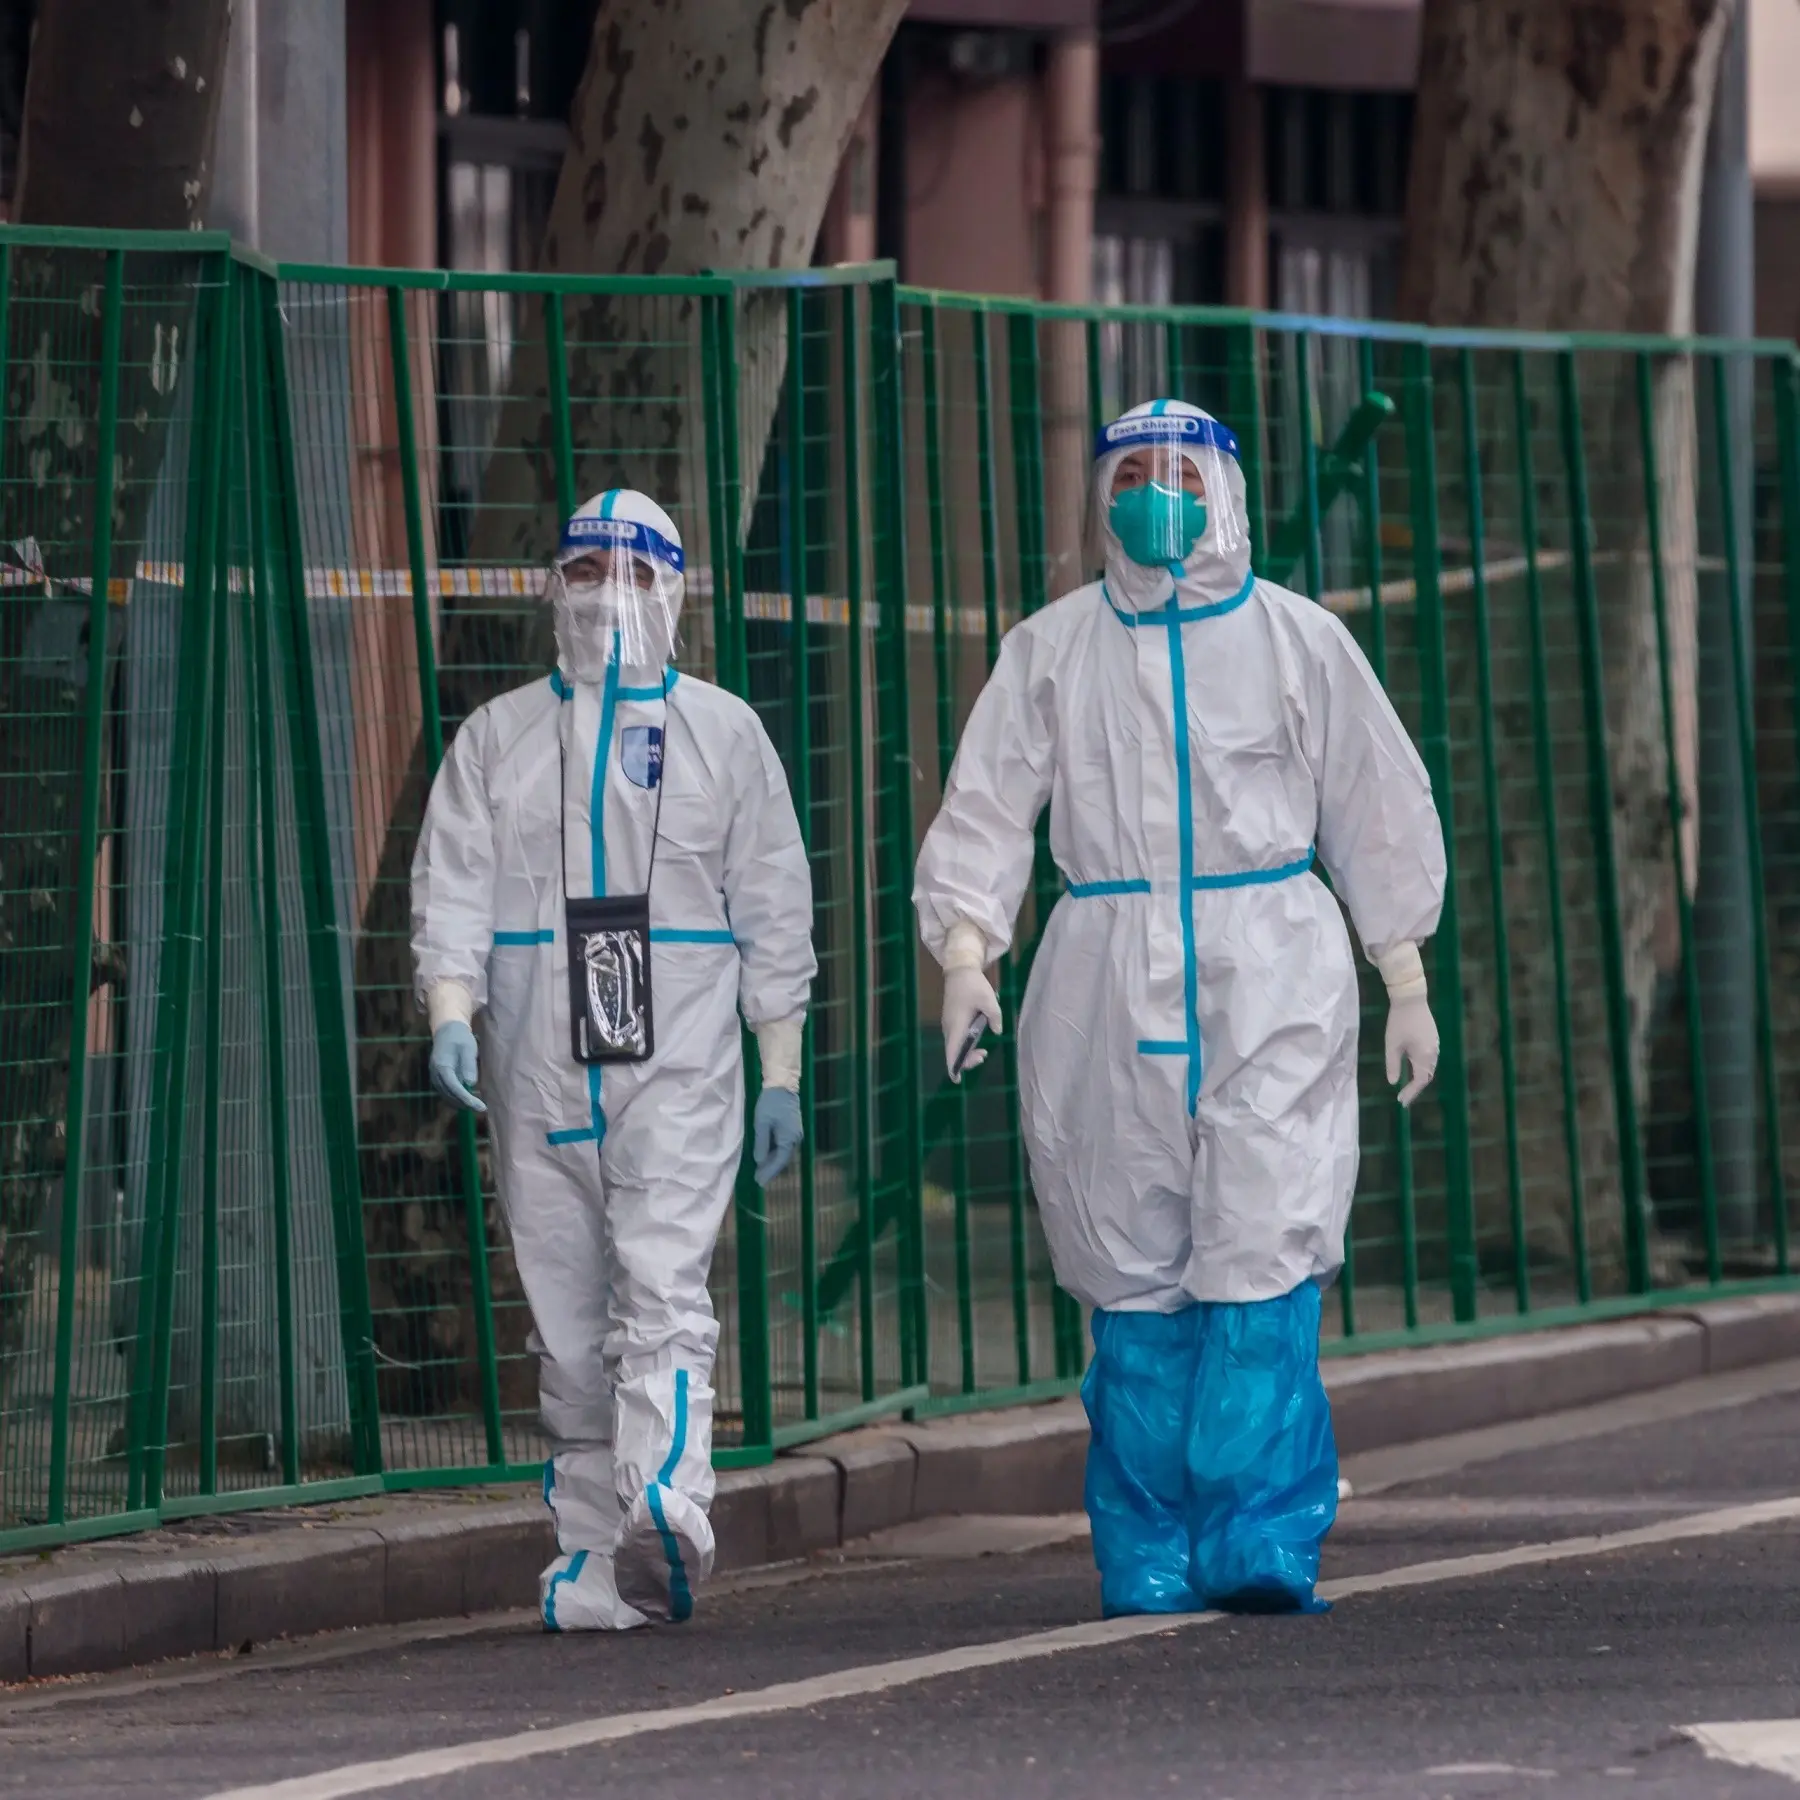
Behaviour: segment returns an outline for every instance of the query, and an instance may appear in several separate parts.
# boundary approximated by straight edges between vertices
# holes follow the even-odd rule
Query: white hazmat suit
[[[623,577],[576,587],[553,574],[559,671],[480,707],[458,730],[433,787],[413,867],[413,940],[418,992],[436,1030],[478,1014],[497,1183],[534,1325],[543,1425],[553,1450],[544,1475],[560,1551],[540,1583],[544,1623],[554,1629],[614,1628],[686,1615],[712,1563],[712,1372],[718,1335],[706,1277],[740,1164],[744,1123],[739,1011],[758,1036],[766,1090],[798,1088],[800,1034],[814,971],[810,874],[783,770],[754,712],[735,696],[669,667],[682,593],[680,538],[668,516],[644,495],[617,489],[585,504],[566,530],[558,567],[602,547]],[[648,881],[655,1050],[647,1061],[583,1065],[573,1057],[564,896],[642,894]]]
[[[1321,1609],[1313,1588],[1338,1495],[1335,1445],[1318,1368],[1319,1285],[1338,1270],[1358,1162],[1357,979],[1341,909],[1312,869],[1321,860],[1390,986],[1389,1072],[1412,1063],[1407,1099],[1429,1080],[1438,1052],[1416,943],[1436,929],[1444,888],[1443,844],[1425,770],[1360,651],[1327,610],[1251,574],[1242,475],[1232,434],[1194,407],[1164,400],[1135,410],[1102,432],[1094,472],[1092,548],[1106,575],[1013,629],[971,715],[916,869],[915,899],[925,944],[945,967],[945,1050],[953,1061],[973,1019],[1001,1020],[983,969],[1007,951],[1034,861],[1034,823],[1049,804],[1051,849],[1068,887],[1051,914],[1031,971],[1019,1028],[1021,1125],[1045,1234],[1059,1284],[1094,1310],[1095,1357],[1082,1387],[1091,1429],[1086,1496],[1106,1613]]]

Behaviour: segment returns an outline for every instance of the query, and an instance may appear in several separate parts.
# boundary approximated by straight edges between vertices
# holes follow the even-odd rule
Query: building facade
[[[1422,0],[912,0],[849,145],[815,254],[826,263],[892,256],[905,279],[921,285],[1079,301],[1223,303],[1378,317],[1394,306]],[[601,0],[238,0],[213,216],[272,255],[377,265],[509,269],[531,267],[567,141],[566,122]],[[1749,138],[1756,197],[1758,330],[1785,337],[1800,329],[1800,118],[1787,99],[1800,68],[1800,0],[1750,0]]]

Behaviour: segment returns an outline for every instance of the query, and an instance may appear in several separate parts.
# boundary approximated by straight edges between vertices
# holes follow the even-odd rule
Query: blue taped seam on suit
[[[647,703],[665,698],[675,690],[680,678],[680,671],[670,668],[665,670],[664,684],[658,687],[626,687],[619,690],[618,697],[622,702]],[[564,678],[559,670],[553,670],[549,678],[550,685],[560,701],[567,702],[573,699],[574,689]]]
[[[601,720],[590,790],[590,828],[593,893],[597,898],[606,894],[605,794],[615,722],[620,669],[618,633],[614,634],[613,655],[609,661],[603,693]],[[607,1127],[602,1101],[602,1068],[597,1063],[586,1067],[594,1142],[603,1145]],[[601,516],[611,517],[612,494],[607,494]]]
[[[675,1388],[675,1415],[670,1451],[654,1481],[646,1491],[647,1502],[658,1531],[670,1571],[670,1617],[679,1623],[691,1616],[693,1602],[678,1542],[668,1526],[658,1489],[671,1485],[685,1446],[688,1418],[688,1370],[677,1369]]]
[[[1178,617],[1170,616],[1168,626],[1177,789],[1180,882],[1184,894],[1191,890],[1194,877],[1191,751],[1183,645]],[[1184,1031],[1189,1049],[1187,1103],[1190,1117],[1196,1112],[1204,1074],[1198,1030],[1197,960],[1194,924],[1190,907],[1181,906],[1184,1006]]]
[[[1190,885],[1194,891],[1209,891],[1275,884],[1304,875],[1312,869],[1316,853],[1310,847],[1303,857],[1271,869],[1193,876]]]
[[[1310,847],[1303,856],[1285,864],[1268,869],[1194,875],[1189,882],[1190,890],[1196,892],[1275,884],[1310,872],[1316,860],[1316,850]],[[1154,892],[1153,884],[1143,877],[1089,882],[1066,881],[1066,891],[1071,898],[1084,899],[1131,895],[1148,895]]]
[[[673,943],[736,945],[736,939],[730,930],[710,928],[651,928],[651,942]],[[495,933],[493,943],[496,948],[544,946],[555,942],[555,934],[550,928],[536,931],[500,931]]]
[[[1134,894],[1150,894],[1153,885],[1146,879],[1123,879],[1080,883],[1076,882],[1067,882],[1067,891],[1071,897],[1080,899],[1106,897]]]
[[[554,1631],[561,1631],[556,1616],[557,1589],[563,1584],[576,1582],[590,1553],[584,1549],[575,1553],[568,1567],[553,1577],[546,1591],[543,1606],[543,1619],[547,1628]]]
[[[1102,592],[1107,604],[1121,624],[1134,631],[1144,625],[1161,626],[1192,623],[1219,617],[1236,611],[1248,601],[1254,589],[1256,577],[1251,573],[1236,594],[1224,600],[1190,608],[1177,608],[1173,599],[1162,607],[1141,613],[1133,613],[1119,607],[1102,582]]]

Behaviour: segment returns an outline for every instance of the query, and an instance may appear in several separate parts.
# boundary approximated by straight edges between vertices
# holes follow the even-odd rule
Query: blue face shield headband
[[[649,558],[680,574],[684,569],[683,553],[680,547],[646,524],[631,520],[589,516],[570,518],[563,530],[559,551],[559,561],[597,550],[621,550]]]

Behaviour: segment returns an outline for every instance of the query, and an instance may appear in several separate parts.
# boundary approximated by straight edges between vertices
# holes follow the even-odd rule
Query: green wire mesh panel
[[[1088,575],[1081,525],[1096,425],[1156,394],[1198,401],[1239,434],[1259,572],[1314,596],[1356,637],[1423,753],[1444,820],[1454,878],[1429,965],[1445,1055],[1428,1098],[1401,1114],[1380,1066],[1386,1000],[1365,969],[1361,1176],[1332,1317],[1339,1348],[1621,1308],[1639,1297],[1785,1278],[1800,1145],[1800,387],[1791,347],[1507,338],[1177,310],[1055,308],[897,290],[886,269],[667,281],[255,270],[213,237],[119,240],[0,230],[0,1549],[242,1503],[526,1471],[541,1455],[528,1317],[478,1126],[431,1097],[410,975],[409,867],[430,773],[470,710],[551,667],[541,576],[561,515],[606,486],[643,487],[676,515],[689,556],[682,667],[747,697],[784,758],[813,866],[820,973],[805,1051],[806,1152],[766,1195],[744,1174],[714,1265],[721,1460],[750,1461],[853,1420],[1066,1390],[1085,1363],[1082,1320],[1051,1276],[1020,1139],[1012,1032],[961,1089],[943,1079],[937,966],[920,949],[909,899],[913,859],[1004,631]],[[1000,987],[1012,1019],[1059,880],[1044,838]]]
[[[910,615],[905,675],[909,679],[917,835],[921,837],[937,807],[962,726],[1011,625],[1081,581],[1079,499],[1092,427],[1087,404],[1085,336],[1067,324],[908,294],[902,307]],[[920,999],[918,1032],[925,1129],[924,1195],[934,1394],[945,1402],[1067,1383],[1084,1362],[1080,1322],[1052,1279],[1017,1126],[1017,1036],[1010,1030],[995,1043],[984,1067],[954,1088],[945,1078],[936,963],[915,949]],[[1040,843],[1039,874],[998,981],[1003,1010],[1015,1021],[1036,940],[1055,892],[1046,846]]]
[[[807,1141],[793,1171],[759,1200],[752,1188],[740,1193],[738,1219],[767,1217],[763,1275],[746,1290],[747,1307],[765,1303],[772,1442],[797,1442],[848,1416],[888,1410],[921,1381],[909,1074],[910,852],[895,783],[905,678],[896,679],[892,534],[881,500],[892,488],[892,370],[875,317],[892,285],[845,279],[820,283],[742,282],[735,315],[737,438],[753,480],[742,563],[744,688],[784,759],[813,870],[818,967],[806,1047]],[[757,1323],[746,1315],[746,1355]]]
[[[145,1292],[143,1217],[165,1167],[150,1128],[166,1069],[154,1054],[160,1028],[187,997],[164,960],[165,916],[180,873],[170,842],[171,805],[193,762],[178,725],[196,696],[190,621],[204,610],[190,590],[198,495],[190,444],[205,361],[195,353],[203,312],[222,295],[228,266],[218,239],[159,252],[52,247],[12,232],[0,246],[0,350],[7,372],[0,464],[6,567],[0,601],[0,1019],[0,1541],[131,1510],[144,1444],[133,1394],[148,1392],[156,1367],[137,1331]]]
[[[1395,1108],[1381,1063],[1386,998],[1364,969],[1362,1166],[1335,1320],[1346,1339],[1565,1309],[1628,1294],[1785,1272],[1798,1029],[1781,997],[1795,858],[1792,639],[1800,602],[1786,547],[1800,478],[1790,356],[1615,343],[1578,346],[1188,313],[1052,309],[906,294],[912,593],[932,597],[935,658],[912,663],[921,769],[933,797],[992,649],[961,629],[970,594],[1002,631],[1022,609],[1074,584],[1088,426],[1159,394],[1205,405],[1239,433],[1259,573],[1313,595],[1356,636],[1425,757],[1448,827],[1454,882],[1430,966],[1446,1051],[1438,1082],[1410,1116]],[[926,1111],[932,1162],[949,1194],[963,1391],[996,1389],[974,1296],[1007,1263],[973,1238],[972,1116],[993,1103],[1002,1156],[1015,1147],[1003,1068],[966,1096],[941,1096]],[[1696,821],[1713,820],[1710,859]]]
[[[0,1104],[5,1153],[0,1290],[0,1543],[23,1544],[354,1467],[330,1184],[318,1178],[329,1136],[320,1097],[317,1024],[292,988],[301,917],[292,714],[259,704],[283,659],[268,644],[266,587],[252,575],[252,466],[266,447],[266,409],[238,304],[243,276],[217,238],[88,250],[15,232],[0,242],[0,347],[11,370],[0,471],[12,561],[0,604],[5,758],[0,810],[5,907]]]

